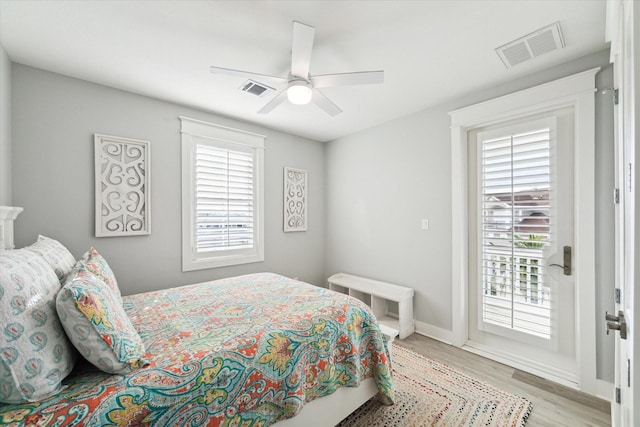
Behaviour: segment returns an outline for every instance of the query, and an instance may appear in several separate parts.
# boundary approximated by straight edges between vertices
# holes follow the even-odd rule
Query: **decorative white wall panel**
[[[307,170],[284,167],[284,232],[297,231],[307,231]]]
[[[95,205],[96,237],[125,236],[145,235],[150,233],[150,146],[148,141],[139,140],[95,134],[94,140],[95,148]]]

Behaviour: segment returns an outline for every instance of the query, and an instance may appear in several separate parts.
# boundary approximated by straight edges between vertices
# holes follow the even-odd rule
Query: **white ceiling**
[[[443,102],[471,92],[496,85],[604,49],[605,0],[392,1],[19,1],[0,0],[0,42],[12,61],[239,119],[320,141],[328,141]],[[385,84],[327,88],[322,91],[345,112],[333,118],[314,105],[295,106],[285,102],[268,115],[258,115],[257,111],[269,100],[239,91],[246,78],[210,74],[211,65],[282,76],[289,72],[292,24],[294,20],[313,26],[317,29],[309,74],[322,74],[385,69]],[[495,48],[554,22],[561,22],[566,47],[507,70],[495,52]]]

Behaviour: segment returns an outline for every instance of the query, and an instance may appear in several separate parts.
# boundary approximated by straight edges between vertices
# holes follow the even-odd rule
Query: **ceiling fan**
[[[310,61],[315,32],[315,28],[298,22],[294,21],[291,54],[291,71],[287,77],[274,76],[226,68],[211,66],[210,71],[215,74],[224,74],[238,76],[246,76],[269,80],[277,84],[286,83],[286,88],[282,90],[258,111],[259,114],[266,114],[270,112],[287,99],[294,104],[301,105],[313,102],[330,115],[335,116],[343,111],[318,89],[338,86],[368,84],[378,84],[384,82],[384,71],[367,71],[318,75],[313,76],[309,75]]]

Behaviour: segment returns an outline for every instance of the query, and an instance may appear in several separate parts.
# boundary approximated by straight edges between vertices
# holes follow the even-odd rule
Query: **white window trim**
[[[181,123],[182,169],[182,271],[190,271],[264,261],[264,144],[265,136],[180,116]],[[195,253],[195,231],[195,180],[192,161],[195,144],[194,137],[214,140],[228,144],[233,144],[251,147],[256,150],[256,156],[255,173],[257,194],[254,214],[256,230],[256,243],[251,253],[240,253],[236,250],[222,251],[218,253],[213,253],[208,257],[204,257]]]
[[[575,110],[575,197],[576,221],[575,225],[576,267],[575,271],[576,293],[577,381],[579,390],[595,395],[597,391],[596,367],[595,264],[595,107],[595,76],[599,67],[570,76],[451,112],[452,166],[452,344],[464,349],[468,339],[468,213],[467,132],[472,129],[572,105]]]

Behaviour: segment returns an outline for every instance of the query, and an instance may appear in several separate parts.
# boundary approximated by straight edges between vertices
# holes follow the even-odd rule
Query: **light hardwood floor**
[[[587,395],[527,374],[505,365],[426,337],[414,334],[403,340],[395,340],[394,344],[402,346],[425,356],[441,362],[504,390],[526,398],[533,403],[533,410],[526,423],[526,427],[557,427],[610,426],[609,403]]]

